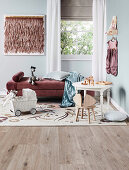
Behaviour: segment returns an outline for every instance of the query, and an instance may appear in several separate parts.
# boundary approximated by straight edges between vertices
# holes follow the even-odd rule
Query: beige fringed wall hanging
[[[5,55],[44,55],[45,37],[45,16],[6,16],[5,19],[5,32],[4,51]]]

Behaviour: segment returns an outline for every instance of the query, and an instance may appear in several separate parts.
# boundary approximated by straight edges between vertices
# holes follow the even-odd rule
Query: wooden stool
[[[73,99],[75,103],[76,107],[76,121],[80,121],[79,120],[78,118],[80,109],[82,110],[81,117],[83,120],[84,113],[84,109],[87,109],[88,111],[88,121],[90,124],[90,110],[91,108],[94,118],[95,121],[96,119],[95,118],[95,114],[94,110],[96,101],[92,96],[88,95],[86,95],[86,97],[84,99],[84,106],[82,103],[82,98],[81,94],[76,94]]]

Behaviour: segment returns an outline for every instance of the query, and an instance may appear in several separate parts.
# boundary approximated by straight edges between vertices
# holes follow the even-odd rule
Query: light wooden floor
[[[84,127],[0,127],[0,170],[90,170],[129,170],[129,126],[88,126]]]

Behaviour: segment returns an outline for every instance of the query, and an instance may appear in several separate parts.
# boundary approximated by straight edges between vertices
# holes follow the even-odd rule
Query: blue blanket
[[[81,79],[82,81],[84,77],[80,74],[76,72],[70,72],[70,76],[68,78],[67,77],[65,81],[64,94],[62,100],[62,102],[60,106],[61,107],[66,107],[75,106],[75,104],[73,100],[73,98],[75,94],[75,89],[73,85],[72,84],[72,83],[81,81]]]

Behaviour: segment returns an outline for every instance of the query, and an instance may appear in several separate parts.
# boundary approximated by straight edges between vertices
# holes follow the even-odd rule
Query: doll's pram
[[[22,92],[23,96],[19,96],[18,98],[18,96],[14,97],[11,101],[13,110],[12,110],[15,114],[16,116],[20,116],[21,114],[21,112],[26,112],[30,111],[30,113],[34,115],[35,113],[36,115],[36,109],[37,99],[35,91],[34,91],[30,89],[23,89]]]

